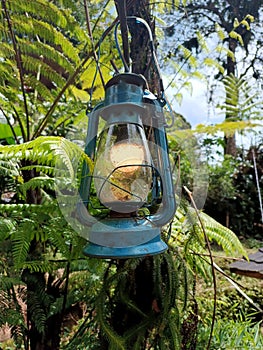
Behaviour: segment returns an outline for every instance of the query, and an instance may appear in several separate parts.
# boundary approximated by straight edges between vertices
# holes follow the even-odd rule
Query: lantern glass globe
[[[152,162],[143,127],[137,124],[115,124],[110,126],[102,132],[98,146],[95,162],[93,177],[97,195],[101,203],[106,207],[117,212],[127,213],[136,211],[145,204],[152,185],[152,170],[151,166]]]

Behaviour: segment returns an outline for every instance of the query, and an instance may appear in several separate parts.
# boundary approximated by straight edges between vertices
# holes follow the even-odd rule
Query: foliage
[[[206,243],[204,235],[203,228],[205,229],[205,233],[210,241],[211,242],[216,242],[225,252],[228,255],[236,256],[241,255],[246,256],[247,254],[236,235],[230,230],[213,219],[213,218],[202,212],[199,213],[199,218],[193,208],[189,207],[183,209],[183,207],[177,210],[176,216],[172,227],[173,233],[171,237],[171,245],[179,247],[184,250],[184,258],[188,263],[191,270],[196,272],[206,278],[211,275],[209,271],[209,265],[205,264],[202,254],[206,253]]]
[[[228,209],[228,204],[231,200],[235,200],[237,195],[237,191],[235,188],[233,179],[236,168],[238,164],[237,160],[230,156],[226,155],[222,162],[214,164],[210,166],[210,175],[209,180],[210,180],[208,192],[208,198],[209,202],[213,202],[213,207],[220,211],[224,209]]]
[[[74,1],[67,1],[64,9],[61,2],[57,1],[52,2],[44,0],[30,2],[22,0],[16,1],[10,0],[2,2],[1,28],[0,33],[2,44],[0,51],[2,61],[0,75],[0,105],[1,111],[8,125],[2,123],[0,134],[8,127],[8,134],[4,137],[12,137],[15,143],[28,141],[42,134],[56,135],[59,131],[61,136],[65,135],[66,127],[73,123],[77,116],[85,111],[85,107],[81,102],[87,102],[90,98],[89,91],[93,92],[93,98],[97,98],[102,95],[102,83],[98,77],[93,82],[93,77],[97,68],[93,58],[92,43],[85,29],[81,27],[75,19],[76,5]],[[105,66],[100,68],[105,80],[109,75],[109,69]],[[99,9],[92,8],[93,13]],[[80,7],[79,13],[84,9]]]
[[[204,92],[207,88],[207,102],[209,110],[208,115],[211,119],[218,116],[218,107],[223,110],[227,121],[262,119],[261,82],[260,65],[262,53],[260,18],[262,14],[262,0],[252,5],[246,1],[237,2],[232,0],[225,1],[217,0],[208,2],[201,0],[193,2],[188,2],[185,7],[179,7],[174,11],[167,12],[162,17],[165,21],[165,43],[163,47],[163,55],[165,59],[165,66],[169,79],[167,88],[173,87],[170,92],[179,104],[182,100],[183,92],[187,90],[192,94],[192,82],[203,77],[198,86],[202,85]],[[229,126],[232,132],[226,131],[224,140],[225,144],[225,152],[232,155],[236,154],[235,134],[232,122]],[[218,89],[224,88],[223,101],[218,103]]]
[[[170,43],[171,51],[169,55],[175,54],[176,62],[180,59],[180,55],[176,55],[178,44],[183,46],[190,51],[191,55],[200,56],[198,60],[203,61],[206,50],[200,37],[213,40],[215,51],[208,50],[209,54],[207,58],[221,64],[223,67],[227,68],[227,57],[234,60],[235,53],[229,45],[229,34],[241,40],[243,44],[238,47],[243,51],[246,64],[240,67],[242,72],[247,70],[247,66],[256,72],[258,68],[257,63],[260,63],[260,50],[251,50],[251,57],[247,55],[250,45],[260,46],[260,37],[261,33],[259,24],[262,7],[262,1],[253,4],[244,0],[238,2],[231,0],[224,1],[218,0],[207,2],[203,0],[199,0],[194,2],[190,1],[185,4],[185,6],[174,7],[174,9],[169,9],[161,16],[166,25],[165,32],[166,37],[171,39],[166,44],[166,48]],[[215,77],[220,78],[217,74]]]
[[[1,38],[0,101],[1,113],[6,124],[0,124],[0,134],[3,144],[17,144],[9,146],[1,146],[1,198],[3,203],[1,207],[1,290],[5,297],[1,302],[1,324],[7,323],[11,325],[16,348],[41,347],[56,349],[59,345],[60,331],[65,330],[67,317],[77,309],[76,321],[83,313],[80,302],[90,290],[90,300],[94,294],[93,285],[97,283],[97,279],[86,279],[91,261],[84,260],[81,251],[84,242],[68,225],[62,215],[54,198],[54,174],[56,162],[62,162],[72,178],[73,176],[71,160],[74,156],[83,157],[77,146],[60,137],[36,137],[40,135],[66,135],[68,128],[85,115],[86,103],[90,97],[88,90],[92,87],[94,91],[93,97],[100,96],[102,83],[99,79],[93,80],[96,64],[92,58],[91,39],[75,19],[74,14],[80,14],[83,7],[76,8],[76,3],[70,0],[53,2],[41,0],[34,1],[2,1],[0,34]],[[104,66],[102,69],[105,79],[109,70]],[[84,288],[74,282],[76,275]],[[95,7],[91,9],[93,14],[101,10]],[[72,329],[72,322],[68,322],[68,328]],[[98,37],[103,29],[98,29]],[[98,265],[96,276],[100,274]],[[10,307],[5,309],[6,302]]]
[[[225,158],[223,162],[210,166],[210,184],[205,209],[207,213],[223,224],[228,223],[229,227],[241,237],[252,237],[260,239],[262,234],[261,221],[261,217],[258,188],[262,191],[262,148],[260,143],[258,147],[252,146],[242,157],[235,159],[229,157]],[[257,185],[256,171],[258,174],[259,183]],[[253,151],[256,162],[254,165]]]
[[[218,275],[218,292],[217,301],[216,320],[211,349],[215,349],[219,348],[226,349],[261,349],[263,338],[262,335],[262,314],[251,304],[240,295],[237,291],[232,289],[224,281],[224,276]],[[213,302],[210,298],[210,290],[211,286],[209,283],[206,288],[199,289],[197,298],[200,309],[199,315],[200,319],[198,338],[199,340],[197,349],[201,349],[205,346],[209,331],[212,317]],[[257,306],[262,307],[262,291],[260,285],[256,279],[244,277],[239,277],[238,282],[245,289],[247,294],[254,302]],[[219,257],[218,259],[223,265],[228,262]],[[199,283],[202,284],[201,280]]]
[[[69,316],[76,312],[75,319],[81,318],[84,311],[81,306],[81,301],[88,299],[86,310],[92,309],[92,301],[98,287],[100,271],[102,264],[97,261],[84,259],[82,255],[83,240],[70,228],[65,220],[61,215],[57,203],[50,202],[44,205],[12,204],[1,205],[1,213],[0,220],[1,230],[0,249],[1,253],[0,270],[1,300],[0,304],[1,312],[1,325],[7,323],[12,326],[16,349],[27,345],[26,338],[29,330],[25,315],[25,305],[27,305],[27,316],[31,315],[41,339],[47,334],[56,336],[56,329],[52,334],[53,324],[58,317],[64,319],[64,327],[73,328]]]
[[[186,299],[188,295],[188,286],[195,273],[200,273],[209,278],[209,267],[195,254],[205,252],[205,242],[201,227],[194,212],[189,207],[187,211],[179,210],[173,224],[170,249],[167,253],[154,258],[154,264],[151,268],[153,291],[153,299],[148,310],[144,310],[144,305],[139,304],[137,299],[140,293],[133,295],[128,287],[130,279],[138,266],[139,261],[129,259],[122,267],[120,263],[108,263],[108,267],[103,273],[101,289],[92,295],[83,287],[83,300],[93,300],[93,306],[96,310],[96,323],[100,330],[106,337],[113,348],[125,348],[131,344],[140,344],[147,341],[154,346],[163,343],[170,348],[178,349],[182,340],[180,318],[180,314],[186,313]],[[44,272],[50,274],[50,278],[45,282],[38,277],[38,289],[33,291],[28,290],[32,304],[28,304],[34,318],[38,332],[43,335],[45,328],[53,317],[62,312],[64,280],[68,278],[69,284],[75,273],[74,267],[80,258],[83,241],[68,226],[60,215],[56,204],[49,201],[45,204],[40,205],[18,204],[6,204],[2,206],[2,226],[5,233],[2,238],[2,243],[13,245],[10,257],[12,264],[8,266],[9,274],[19,277],[18,271],[23,270],[20,283],[17,279],[11,282],[13,286],[26,283],[28,289],[35,280],[36,276]],[[79,148],[64,139],[56,137],[42,137],[33,141],[19,145],[2,146],[1,155],[4,160],[20,160],[24,158],[34,162],[33,167],[37,167],[40,173],[46,174],[44,179],[40,176],[29,183],[27,189],[31,186],[46,187],[46,181],[53,172],[54,163],[59,160],[65,163],[69,172],[71,171],[70,160],[77,156],[79,159],[82,152]],[[245,252],[234,234],[216,222],[211,218],[202,213],[202,219],[207,231],[208,237],[220,244],[228,254],[240,253],[244,256]],[[118,314],[121,303],[128,304],[131,314],[127,319],[136,319],[135,325],[123,325],[123,331],[114,328],[114,318],[126,319],[123,315]],[[55,282],[51,276],[56,271],[64,267],[64,261],[69,262],[70,274],[59,278],[56,282],[57,297],[52,300],[48,292]],[[66,308],[80,300],[82,294],[76,293],[76,286],[69,285],[70,291],[67,296],[64,313]],[[85,266],[89,271],[89,261],[85,259]],[[32,244],[37,245],[35,251],[31,252]],[[76,344],[77,338],[73,337],[72,344]],[[77,274],[81,276],[78,266]],[[162,336],[155,337],[156,332]],[[5,321],[11,316],[6,315]],[[83,333],[81,325],[79,331]],[[22,314],[18,311],[17,317]],[[27,326],[23,323],[25,331]],[[3,284],[6,279],[2,278]],[[94,283],[98,283],[97,278]]]
[[[106,271],[104,283],[97,300],[97,318],[103,332],[108,340],[110,348],[115,349],[137,349],[153,347],[157,348],[165,345],[171,349],[178,349],[180,346],[180,312],[178,308],[181,303],[184,308],[186,295],[187,272],[181,259],[173,259],[173,252],[171,251],[154,258],[152,267],[151,261],[146,259],[144,262],[148,269],[152,269],[152,280],[147,282],[153,287],[152,296],[153,299],[149,301],[144,300],[136,280],[140,274],[141,265],[139,266],[140,261],[135,259],[126,261],[122,266],[116,265],[117,269],[113,274]],[[127,304],[129,312],[125,315],[121,307],[122,304]],[[134,283],[131,284],[130,276],[134,277]],[[112,290],[111,296],[107,294],[109,290]],[[116,328],[120,333],[116,333]],[[149,285],[144,287],[148,289]],[[112,323],[115,328],[111,327]]]
[[[0,147],[0,175],[5,180],[1,189],[5,194],[15,193],[0,208],[0,281],[1,287],[0,322],[11,324],[16,348],[34,349],[40,346],[54,350],[60,347],[67,349],[101,348],[118,349],[154,348],[187,349],[197,341],[198,309],[195,296],[195,281],[198,274],[211,278],[210,265],[200,257],[205,252],[206,244],[203,229],[196,212],[187,206],[179,208],[172,226],[167,227],[162,236],[169,242],[169,251],[152,259],[133,259],[126,261],[101,261],[85,258],[82,254],[83,241],[62,216],[54,196],[54,174],[56,164],[63,164],[71,181],[76,174],[72,163],[77,159],[91,163],[78,147],[64,138],[49,135],[65,135],[75,119],[83,117],[83,102],[88,101],[91,93],[95,99],[101,96],[101,84],[93,48],[102,45],[102,23],[94,33],[97,45],[79,24],[84,24],[85,15],[78,12],[78,2],[68,0],[54,1],[38,0],[34,2],[9,0],[2,2],[2,8],[0,33],[3,44],[0,50],[3,63],[0,74],[1,84],[0,90],[1,110],[7,122],[9,135],[3,142],[10,144]],[[200,213],[208,238],[218,243],[229,254],[246,254],[236,236],[204,213]],[[100,59],[100,73],[106,79],[110,73],[107,63],[114,55],[114,50],[105,42],[105,54]],[[144,288],[148,288],[152,296],[150,300],[143,300],[144,293],[138,280],[145,278],[145,268],[149,279],[145,281]],[[100,18],[108,22],[108,13],[105,8]],[[94,14],[98,16],[99,4],[90,7]],[[69,315],[73,315],[74,322],[70,322]],[[183,49],[183,56],[190,53]],[[25,316],[25,304],[28,312]]]
[[[259,98],[259,93],[255,92],[253,88],[245,78],[238,78],[231,74],[223,78],[223,81],[226,92],[226,97],[225,104],[219,105],[220,108],[225,110],[225,113],[229,116],[228,121],[239,120],[249,120],[262,119],[262,114],[261,110],[262,102]]]
[[[250,321],[236,322],[232,320],[220,319],[216,322],[214,331],[214,335],[212,341],[211,350],[221,349],[232,350],[230,349],[255,350],[260,350],[263,345],[263,340],[261,334],[261,323],[255,324],[257,325],[252,325]],[[200,341],[196,349],[201,350],[204,348],[208,334],[210,328],[201,327],[200,332]]]
[[[65,164],[66,169],[71,179],[75,178],[75,172],[72,166],[72,159],[78,157],[79,161],[84,160],[90,165],[88,166],[92,168],[92,163],[89,158],[79,146],[62,137],[49,137],[43,136],[31,141],[18,145],[0,146],[0,158],[5,161],[13,161],[11,164],[16,160],[18,162],[25,159],[33,164],[20,169],[25,170],[30,170],[36,168],[38,172],[44,173],[48,175],[54,175],[56,164],[61,162]],[[32,186],[32,183],[37,179],[34,177],[28,186]],[[43,183],[44,179],[42,177],[39,181]],[[26,191],[25,186],[22,186],[23,191]],[[36,188],[39,185],[35,184]],[[15,170],[18,165],[16,164]],[[4,166],[3,169],[7,170]]]

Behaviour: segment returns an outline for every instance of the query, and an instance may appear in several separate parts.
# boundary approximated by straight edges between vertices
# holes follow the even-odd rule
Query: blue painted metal
[[[172,173],[169,158],[169,152],[166,131],[165,126],[166,128],[162,107],[157,99],[152,101],[154,105],[156,120],[153,122],[157,124],[154,124],[154,139],[158,149],[158,170],[162,179],[162,207],[160,211],[156,214],[154,216],[150,216],[149,219],[155,224],[160,227],[166,224],[172,220],[175,214],[176,208],[176,203],[175,199],[173,182],[172,177]]]
[[[157,169],[156,173],[160,174],[161,184],[161,190],[156,187],[152,194],[153,199],[157,199],[161,191],[162,196],[160,209],[155,213],[145,218],[123,217],[120,215],[117,217],[108,217],[101,220],[94,217],[85,209],[89,200],[89,196],[91,181],[88,166],[83,167],[82,178],[79,191],[82,201],[77,209],[80,221],[85,225],[90,226],[89,238],[89,242],[84,249],[84,254],[90,256],[102,258],[128,258],[159,254],[163,252],[167,249],[167,245],[161,240],[160,236],[161,228],[173,218],[176,208],[173,185],[169,160],[165,124],[165,119],[163,114],[161,102],[152,94],[146,90],[147,83],[143,77],[139,75],[131,73],[124,73],[114,77],[106,84],[105,91],[105,98],[104,102],[97,106],[91,115],[90,113],[87,134],[87,143],[85,148],[85,152],[93,161],[95,157],[99,118],[105,119],[107,124],[136,123],[139,114],[144,125],[151,125],[154,129],[154,142],[157,146],[156,150],[157,158]],[[131,113],[121,112],[124,107]]]
[[[92,257],[103,258],[116,258],[120,259],[127,258],[133,258],[146,256],[155,255],[162,253],[167,249],[167,245],[158,237],[144,244],[128,247],[119,248],[117,247],[107,247],[94,244],[89,242],[83,251],[85,255]]]
[[[129,218],[114,218],[108,217],[96,222],[92,227],[91,231],[89,234],[89,240],[94,243],[100,245],[111,247],[117,247],[119,248],[136,246],[149,241],[160,235],[160,228],[153,225],[150,221],[145,219]]]

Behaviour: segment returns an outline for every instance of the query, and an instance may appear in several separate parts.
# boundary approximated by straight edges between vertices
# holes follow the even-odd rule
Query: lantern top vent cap
[[[132,73],[122,73],[118,74],[108,81],[105,87],[105,89],[107,89],[112,86],[122,83],[124,83],[138,86],[142,88],[143,90],[147,88],[147,82],[143,75]]]

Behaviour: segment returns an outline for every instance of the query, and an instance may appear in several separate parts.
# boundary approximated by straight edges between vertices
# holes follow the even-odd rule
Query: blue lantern
[[[89,116],[85,153],[94,161],[94,168],[90,170],[86,164],[83,168],[81,184],[79,190],[82,202],[78,209],[79,220],[90,227],[87,246],[83,249],[85,255],[104,258],[126,258],[152,255],[161,253],[167,249],[167,245],[161,238],[161,228],[173,219],[176,208],[166,135],[166,124],[163,112],[163,101],[156,98],[152,93],[147,90],[147,82],[143,76],[132,73],[124,73],[114,76],[105,86],[105,100],[93,109]]]

